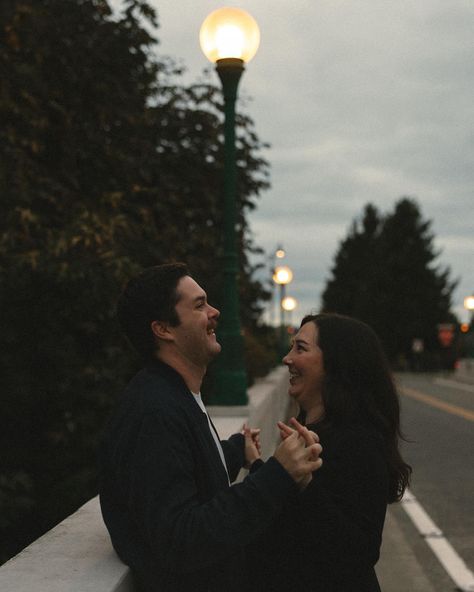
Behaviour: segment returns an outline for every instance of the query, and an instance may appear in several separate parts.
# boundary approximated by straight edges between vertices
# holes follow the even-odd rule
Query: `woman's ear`
[[[151,324],[151,329],[155,337],[158,339],[166,341],[172,341],[173,337],[172,333],[169,329],[169,324],[165,322],[155,320]]]

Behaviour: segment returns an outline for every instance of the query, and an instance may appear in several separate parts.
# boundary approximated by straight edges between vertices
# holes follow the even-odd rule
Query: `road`
[[[421,374],[399,374],[396,379],[401,392],[402,414],[402,429],[408,441],[403,444],[403,457],[414,467],[413,478],[410,489],[420,504],[444,535],[449,543],[464,562],[470,571],[474,571],[474,384],[458,383],[448,376]],[[421,583],[410,587],[409,592],[425,591],[442,592],[456,590],[454,582],[418,531],[400,504],[395,504],[390,511],[393,524],[403,537],[404,545],[410,547],[407,554],[414,558],[421,567],[426,583],[425,588]],[[402,590],[393,584],[386,589]],[[399,573],[404,568],[400,564]]]

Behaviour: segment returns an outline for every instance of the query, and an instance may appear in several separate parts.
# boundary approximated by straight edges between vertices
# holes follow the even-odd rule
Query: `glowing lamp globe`
[[[260,32],[257,24],[251,15],[240,9],[225,7],[212,12],[204,21],[200,30],[200,43],[202,50],[208,59],[214,63],[221,59],[234,58],[247,62],[255,56],[260,42]]]
[[[297,306],[297,302],[296,299],[290,296],[287,296],[281,301],[281,305],[284,310],[288,312],[294,311]]]
[[[293,278],[293,274],[290,268],[286,266],[280,266],[275,269],[273,277],[274,282],[281,285],[285,285],[291,282]]]
[[[464,300],[464,306],[467,310],[472,311],[474,311],[474,295],[473,295],[466,297]]]

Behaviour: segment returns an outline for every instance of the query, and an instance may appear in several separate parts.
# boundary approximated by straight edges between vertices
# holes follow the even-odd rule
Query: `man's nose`
[[[216,308],[210,305],[209,304],[210,309],[209,314],[209,316],[217,319],[220,315],[220,311]]]

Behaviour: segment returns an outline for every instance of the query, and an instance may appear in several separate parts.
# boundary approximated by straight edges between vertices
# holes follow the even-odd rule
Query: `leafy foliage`
[[[413,199],[403,198],[396,203],[393,212],[382,216],[373,205],[367,204],[361,218],[354,221],[347,237],[340,244],[330,278],[323,293],[323,309],[357,317],[371,325],[381,338],[391,360],[396,363],[410,358],[413,339],[423,339],[428,352],[438,349],[437,334],[437,324],[452,321],[451,296],[457,282],[449,280],[450,270],[441,268],[435,262],[439,255],[434,248],[430,221],[423,220],[419,207]]]
[[[124,282],[139,269],[165,261],[186,260],[196,277],[205,284],[213,303],[219,298],[222,211],[220,205],[223,145],[221,92],[208,83],[186,87],[179,84],[180,71],[169,58],[152,58],[156,41],[149,31],[156,27],[156,14],[145,0],[126,0],[124,14],[115,20],[106,0],[8,0],[0,10],[0,193],[0,304],[3,314],[0,341],[0,442],[3,457],[0,490],[1,533],[0,561],[10,556],[96,492],[95,457],[99,431],[119,389],[135,368],[136,360],[121,337],[114,318],[114,302]],[[260,155],[262,147],[249,117],[241,115],[237,121],[239,242],[242,251],[240,281],[243,322],[249,335],[255,330],[265,290],[253,279],[248,254],[255,250],[245,217],[268,182],[267,164]]]

